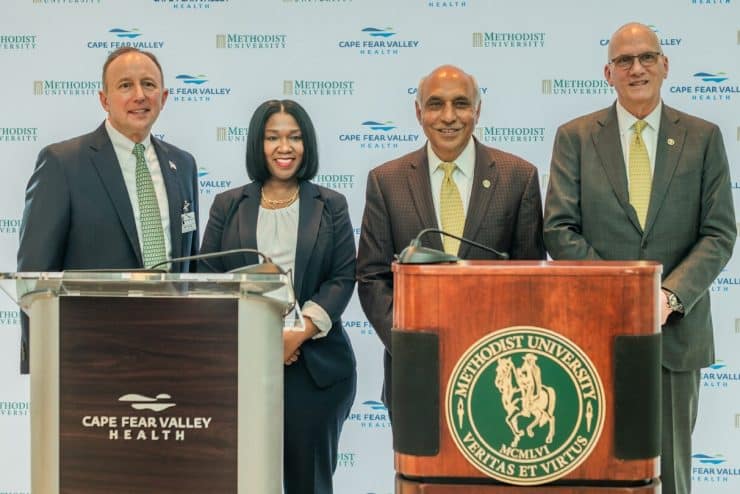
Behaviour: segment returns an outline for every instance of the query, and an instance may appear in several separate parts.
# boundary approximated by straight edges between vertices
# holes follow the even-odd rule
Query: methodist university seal
[[[571,341],[549,330],[526,326],[518,326],[490,333],[471,346],[459,360],[449,379],[445,404],[447,420],[452,437],[464,457],[480,471],[502,482],[519,485],[536,485],[556,480],[573,470],[588,457],[599,438],[603,426],[605,403],[602,383],[592,363],[582,350]]]

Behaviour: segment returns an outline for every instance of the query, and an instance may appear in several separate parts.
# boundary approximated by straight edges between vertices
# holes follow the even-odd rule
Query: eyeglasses
[[[632,67],[635,59],[639,60],[640,65],[644,67],[649,67],[653,65],[658,61],[658,57],[663,54],[659,52],[645,52],[637,55],[620,55],[610,60],[610,63],[621,69],[626,70]]]

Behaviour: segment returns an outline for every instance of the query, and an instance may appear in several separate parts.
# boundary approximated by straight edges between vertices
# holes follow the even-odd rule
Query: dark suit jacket
[[[650,200],[645,229],[641,228],[635,212],[629,203],[627,176],[620,140],[616,110],[614,106],[576,119],[561,126],[556,134],[545,211],[545,243],[553,259],[655,260],[663,264],[663,287],[676,294],[686,308],[685,316],[672,315],[663,329],[663,365],[672,370],[697,369],[714,362],[713,338],[708,288],[730,258],[736,236],[728,163],[720,131],[716,125],[663,105]]]
[[[355,361],[348,337],[342,325],[341,316],[351,297],[354,287],[355,252],[354,235],[349,216],[346,198],[335,191],[306,182],[300,184],[299,222],[295,264],[294,285],[296,296],[301,305],[309,299],[321,306],[331,318],[333,325],[326,337],[306,341],[301,347],[301,355],[311,376],[317,387],[324,388],[352,375],[355,367]],[[238,248],[257,248],[256,228],[261,194],[261,183],[254,182],[241,187],[232,189],[217,195],[212,206],[201,249],[202,254]],[[199,270],[222,272],[259,262],[255,254],[239,254],[209,260],[199,264]]]
[[[395,256],[424,228],[438,228],[433,201],[426,147],[374,168],[368,175],[365,207],[359,244],[357,272],[359,298],[364,311],[385,346],[385,379],[383,399],[390,406],[390,372],[393,283],[391,265]],[[463,235],[466,238],[510,254],[512,259],[543,259],[545,255],[542,233],[542,209],[537,169],[533,165],[511,154],[482,145],[476,141],[476,159],[473,182]],[[461,243],[458,256],[465,259],[493,259],[494,255],[486,251]],[[440,235],[426,235],[422,244],[443,251]],[[486,180],[491,184],[487,189],[483,184]]]
[[[35,169],[28,184],[17,260],[18,271],[59,271],[73,269],[142,268],[143,262],[132,208],[120,166],[104,124],[93,132],[67,141],[50,145],[40,152]],[[198,192],[196,163],[192,155],[152,136],[151,140],[156,151],[168,196],[172,250],[172,257],[195,255],[198,249],[198,230],[182,234],[181,216],[186,200],[197,221]],[[196,270],[188,262],[173,266],[176,271]]]

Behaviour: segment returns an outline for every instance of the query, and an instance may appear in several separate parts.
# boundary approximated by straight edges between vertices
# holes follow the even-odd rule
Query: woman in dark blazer
[[[339,437],[355,396],[356,381],[355,358],[347,335],[341,324],[341,316],[353,292],[355,264],[355,243],[346,200],[343,195],[310,182],[318,170],[317,142],[313,125],[306,111],[296,102],[289,100],[270,100],[259,106],[252,117],[248,131],[246,167],[252,183],[217,194],[212,206],[200,253],[206,253],[238,248],[254,248],[266,254],[285,269],[293,269],[295,294],[305,317],[306,332],[284,331],[285,394],[284,417],[284,485],[286,494],[332,493],[332,476],[336,467]],[[222,272],[258,262],[257,255],[239,254],[209,260],[200,264],[200,271]]]

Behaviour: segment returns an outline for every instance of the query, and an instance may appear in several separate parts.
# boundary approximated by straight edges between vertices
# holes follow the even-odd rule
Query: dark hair
[[[296,121],[300,129],[304,148],[302,161],[296,176],[299,180],[309,180],[315,177],[318,171],[318,150],[316,134],[313,124],[308,114],[302,106],[295,101],[287,100],[270,100],[263,103],[256,109],[249,124],[246,151],[246,168],[248,176],[251,180],[263,183],[271,176],[265,159],[264,146],[265,126],[268,119],[274,114],[283,112],[292,116]]]
[[[148,58],[152,60],[159,70],[163,85],[164,85],[164,79],[162,67],[154,54],[150,52],[141,50],[137,48],[128,46],[117,49],[109,54],[103,66],[102,75],[102,81],[103,89],[106,90],[106,75],[109,65],[117,58],[128,53],[138,53],[148,57]]]

